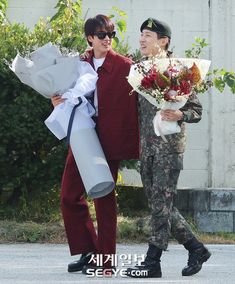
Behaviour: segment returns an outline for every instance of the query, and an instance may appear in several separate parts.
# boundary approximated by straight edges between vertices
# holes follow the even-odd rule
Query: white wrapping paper
[[[70,139],[71,143],[70,143],[73,154],[80,173],[85,187],[88,195],[92,198],[97,198],[105,196],[113,190],[115,186],[114,180],[113,179],[103,151],[98,139],[95,129],[91,128],[89,128],[76,131],[72,131]]]
[[[51,114],[45,121],[45,123],[48,128],[57,138],[61,140],[67,136],[68,127],[70,116],[74,106],[70,103],[65,102],[60,104],[56,106]],[[82,97],[82,103],[78,108],[75,113],[74,120],[72,126],[72,131],[77,131],[81,129],[91,128],[95,128],[95,123],[91,117],[94,115],[94,111],[93,107],[90,106],[85,97]]]
[[[175,110],[179,109],[184,106],[187,100],[187,98],[183,96],[179,102],[174,102],[164,101],[161,107],[161,110],[157,111],[157,112],[153,120],[153,124],[155,133],[157,136],[162,136],[171,134],[178,133],[182,130],[181,129],[177,121],[168,121],[162,120],[161,111],[162,110],[170,109]]]

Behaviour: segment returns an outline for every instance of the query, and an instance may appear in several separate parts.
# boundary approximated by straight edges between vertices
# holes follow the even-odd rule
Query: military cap
[[[155,32],[167,37],[171,38],[171,30],[169,26],[165,23],[157,20],[153,18],[149,18],[145,21],[144,21],[140,28],[141,33],[144,30],[142,29],[147,29],[151,31]]]

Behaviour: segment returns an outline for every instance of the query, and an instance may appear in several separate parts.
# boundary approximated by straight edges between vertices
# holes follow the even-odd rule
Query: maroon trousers
[[[97,233],[94,227],[89,211],[87,202],[84,196],[85,190],[71,150],[69,149],[62,181],[61,204],[65,227],[71,254],[72,255],[90,252],[94,252],[98,254],[115,254],[116,250],[116,238],[117,216],[117,209],[115,192],[114,190],[106,196],[96,199],[94,199],[94,203],[96,212],[97,226]],[[109,166],[115,182],[116,182],[118,173],[119,161],[108,161]]]

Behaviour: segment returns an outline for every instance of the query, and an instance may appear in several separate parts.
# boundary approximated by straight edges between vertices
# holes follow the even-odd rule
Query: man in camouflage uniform
[[[177,183],[180,172],[183,168],[183,154],[185,150],[186,141],[185,130],[185,123],[195,123],[201,120],[202,107],[195,93],[191,94],[185,105],[179,110],[167,110],[161,111],[162,120],[173,121],[177,121],[181,128],[181,132],[176,134],[166,135],[167,142],[155,135],[152,121],[158,109],[139,94],[139,116],[141,147],[141,175],[142,181],[151,211],[151,235],[149,239],[149,246],[145,260],[142,265],[127,269],[127,275],[131,277],[161,277],[160,258],[163,250],[167,249],[170,234],[189,251],[189,257],[188,264],[182,271],[183,276],[193,275],[201,270],[202,265],[211,255],[201,242],[198,241],[191,230],[189,225],[177,209],[173,205],[173,198],[177,190]],[[151,18],[145,21],[140,28],[141,32],[140,45],[141,52],[143,56],[158,55],[159,49],[159,45],[163,50],[167,50],[171,36],[170,28],[166,24]],[[141,271],[147,272],[144,275]],[[158,47],[154,43],[154,39]]]

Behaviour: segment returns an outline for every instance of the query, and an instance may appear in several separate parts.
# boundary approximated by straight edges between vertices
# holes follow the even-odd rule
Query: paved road
[[[160,279],[140,279],[136,280],[128,277],[123,277],[119,274],[117,277],[107,278],[96,277],[90,278],[80,273],[67,273],[67,264],[72,261],[77,260],[76,256],[70,257],[67,245],[37,244],[0,244],[0,284],[27,284],[31,283],[36,284],[70,284],[75,283],[79,284],[111,283],[115,282],[118,283],[163,283],[214,284],[235,284],[235,245],[210,245],[206,246],[212,251],[212,256],[208,262],[203,265],[203,269],[196,275],[189,277],[181,277],[181,270],[185,265],[187,261],[187,253],[183,246],[171,244],[168,251],[165,252],[162,258],[162,267],[163,277]],[[128,255],[132,257],[132,262],[135,263],[134,257],[139,257],[146,252],[146,245],[118,245],[117,249],[118,265],[121,270],[126,264]]]

